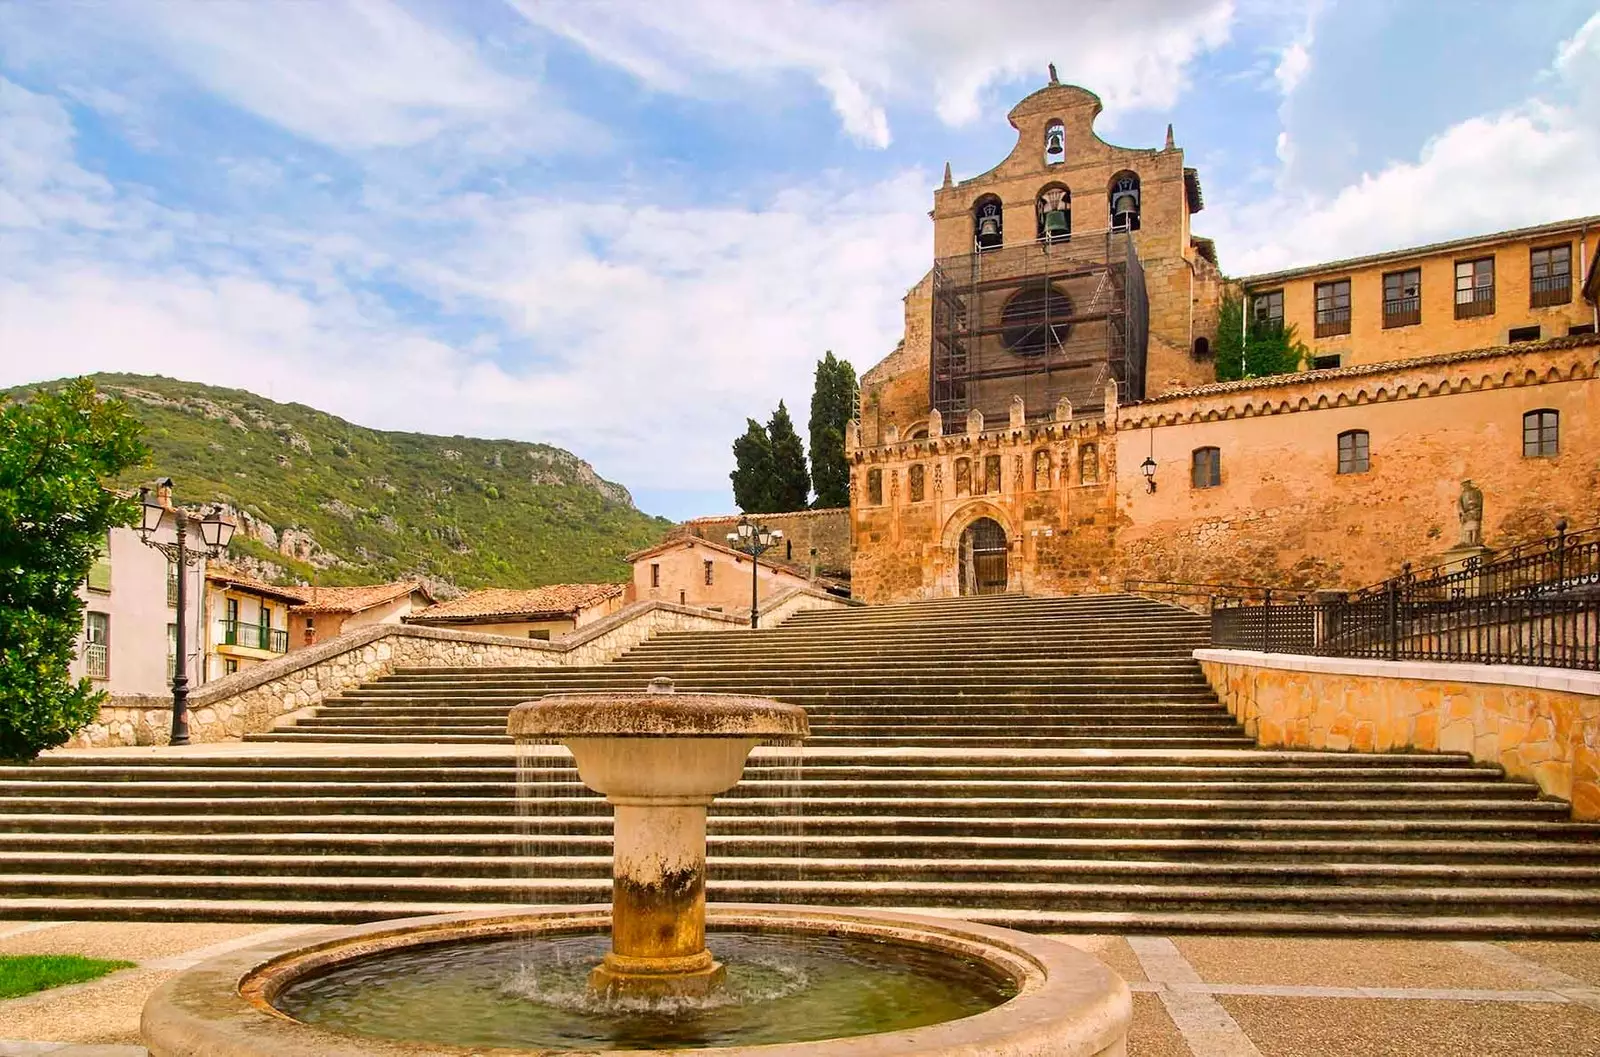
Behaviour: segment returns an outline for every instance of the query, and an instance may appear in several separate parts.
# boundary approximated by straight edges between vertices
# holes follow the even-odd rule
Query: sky
[[[1600,4],[1595,0],[985,0],[259,0],[0,0],[0,387],[101,370],[164,374],[308,404],[370,427],[541,441],[570,449],[630,489],[641,509],[677,519],[731,510],[731,446],[749,415],[764,421],[782,398],[804,434],[815,361],[828,349],[865,371],[893,349],[903,326],[902,296],[931,263],[931,195],[948,160],[958,180],[988,170],[1015,144],[1005,112],[1046,80],[1046,63],[1105,101],[1096,132],[1120,146],[1160,147],[1169,121],[1205,189],[1194,232],[1216,239],[1223,270],[1236,275],[1600,212]]]

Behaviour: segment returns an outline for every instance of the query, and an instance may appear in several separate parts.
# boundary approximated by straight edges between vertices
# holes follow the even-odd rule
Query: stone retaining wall
[[[1537,782],[1543,794],[1570,800],[1574,819],[1600,820],[1600,674],[1569,670],[1512,666],[1363,660],[1260,653],[1255,651],[1204,649],[1194,654],[1221,700],[1263,747],[1328,750],[1465,752],[1479,762],[1500,765],[1510,777]]]
[[[663,631],[739,631],[749,627],[743,618],[657,601],[633,604],[560,639],[546,642],[446,628],[390,624],[365,627],[209,683],[190,694],[190,736],[195,743],[233,740],[309,714],[327,698],[406,667],[585,666],[603,664]],[[170,700],[143,697],[132,700],[114,699],[103,707],[98,718],[66,744],[69,748],[166,744],[171,732]],[[763,626],[775,626],[796,612],[817,608],[839,608],[853,603],[810,588],[798,588],[776,597],[763,614]]]

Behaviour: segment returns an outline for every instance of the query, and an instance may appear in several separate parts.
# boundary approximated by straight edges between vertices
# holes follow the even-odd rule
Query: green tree
[[[768,424],[767,433],[771,452],[773,481],[771,494],[774,505],[768,512],[804,510],[809,504],[811,484],[806,464],[806,453],[784,403],[781,399]]]
[[[69,670],[83,623],[83,604],[77,594],[112,527],[131,524],[137,516],[136,504],[108,490],[104,482],[148,458],[139,423],[120,401],[102,400],[89,380],[77,379],[56,392],[41,390],[25,401],[11,400],[0,406],[0,759],[30,759],[44,749],[63,743],[96,716],[103,696],[87,679],[72,680]]]
[[[1220,306],[1218,336],[1216,346],[1215,368],[1217,381],[1229,381],[1290,373],[1299,369],[1310,350],[1297,336],[1297,328],[1293,325],[1244,324],[1244,303],[1239,297],[1225,297]]]
[[[819,508],[843,507],[849,505],[849,470],[844,447],[846,426],[854,415],[858,394],[857,378],[853,366],[847,361],[839,359],[829,350],[817,364],[808,426],[811,481],[816,493],[815,506]]]
[[[772,451],[767,431],[755,419],[747,419],[747,430],[732,444],[736,467],[730,475],[735,501],[742,512],[749,513],[762,513],[774,510],[773,485],[774,481]]]

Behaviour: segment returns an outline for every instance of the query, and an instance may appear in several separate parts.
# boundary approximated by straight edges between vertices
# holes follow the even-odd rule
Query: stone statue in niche
[[[975,436],[982,433],[984,428],[984,418],[982,412],[976,408],[972,408],[967,415],[967,434]]]
[[[970,495],[972,490],[971,473],[971,463],[969,459],[961,458],[955,461],[955,491],[957,495]]]
[[[1002,471],[1002,460],[999,454],[985,455],[983,468],[984,472],[983,489],[985,493],[1000,493],[1002,489],[1001,475]]]
[[[1009,408],[1009,428],[1015,430],[1024,429],[1026,421],[1026,407],[1024,399],[1021,395],[1014,394],[1011,398]]]
[[[1483,545],[1482,521],[1484,500],[1482,492],[1470,479],[1462,480],[1462,486],[1457,505],[1460,528],[1459,547],[1479,547]]]
[[[942,435],[942,414],[936,407],[930,411],[928,422],[928,435],[930,439],[939,439]]]
[[[1033,474],[1033,490],[1038,491],[1048,490],[1051,482],[1051,460],[1048,451],[1041,449],[1034,453]]]
[[[925,471],[923,465],[919,463],[911,466],[908,471],[908,479],[909,501],[913,503],[918,503],[925,500]]]

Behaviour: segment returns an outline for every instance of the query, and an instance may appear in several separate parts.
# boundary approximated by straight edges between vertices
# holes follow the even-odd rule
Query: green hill
[[[251,393],[153,376],[99,373],[91,378],[102,391],[123,398],[146,426],[154,464],[117,483],[131,487],[161,475],[175,478],[178,499],[188,506],[224,500],[244,515],[233,549],[236,557],[274,564],[292,578],[334,585],[419,575],[467,588],[486,585],[520,587],[562,582],[625,581],[628,569],[621,556],[658,540],[673,523],[637,511],[626,488],[601,479],[589,464],[563,449],[544,444],[371,430],[301,404],[280,404]]]

